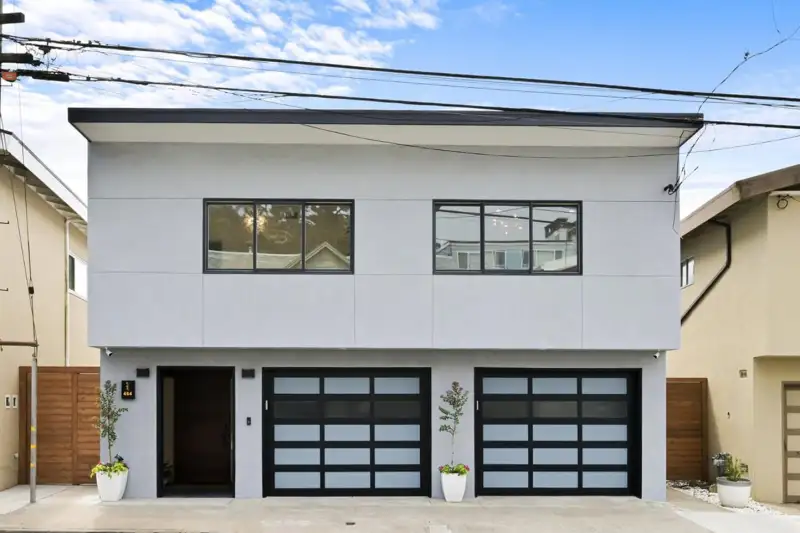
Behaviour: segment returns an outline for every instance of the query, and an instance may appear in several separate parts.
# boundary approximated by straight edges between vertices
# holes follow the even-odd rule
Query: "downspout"
[[[70,227],[73,219],[67,218],[65,221],[65,304],[65,321],[64,326],[65,352],[65,366],[70,367],[70,298],[69,279],[70,275],[69,270],[70,244]]]
[[[701,293],[691,304],[681,317],[681,325],[682,325],[722,278],[731,266],[732,258],[732,231],[730,223],[726,223],[716,220],[710,220],[709,222],[723,227],[725,231],[726,249],[726,258],[725,263],[710,282]]]

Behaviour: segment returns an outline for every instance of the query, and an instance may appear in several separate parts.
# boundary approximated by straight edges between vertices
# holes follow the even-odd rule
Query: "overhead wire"
[[[107,44],[96,41],[87,41],[17,36],[8,34],[0,34],[0,38],[23,44],[28,43],[50,47],[54,45],[63,45],[81,48],[137,52],[156,53],[206,59],[227,59],[239,61],[280,64],[393,74],[471,80],[523,83],[640,92],[678,96],[737,98],[745,100],[757,100],[800,103],[800,98],[772,95],[764,95],[733,93],[711,93],[704,91],[684,90],[628,85],[512,76],[505,76],[411,69],[405,69],[315,61],[309,61],[253,56],[136,46]]]

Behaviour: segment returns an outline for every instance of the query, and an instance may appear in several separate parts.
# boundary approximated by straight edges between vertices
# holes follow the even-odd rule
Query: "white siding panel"
[[[355,269],[358,274],[421,275],[430,275],[432,271],[433,254],[432,229],[432,202],[428,200],[362,200],[355,203],[355,217],[357,228],[355,235]]]
[[[432,289],[433,281],[431,276],[356,276],[355,282],[356,314],[356,346],[361,347],[379,347],[394,348],[431,347],[433,330]]]

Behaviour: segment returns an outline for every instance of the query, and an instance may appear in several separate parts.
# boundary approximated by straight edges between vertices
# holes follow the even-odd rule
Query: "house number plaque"
[[[124,400],[135,400],[135,380],[123,380],[121,384],[121,398]]]

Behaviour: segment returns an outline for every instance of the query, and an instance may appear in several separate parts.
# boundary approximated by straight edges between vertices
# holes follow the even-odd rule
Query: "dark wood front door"
[[[175,485],[228,485],[231,481],[231,426],[232,384],[233,374],[230,369],[218,369],[183,369],[174,373],[175,383]]]

